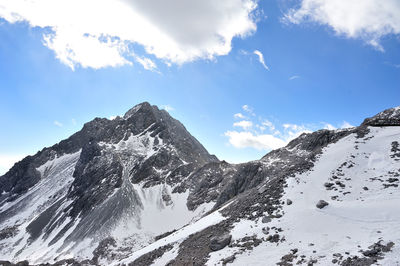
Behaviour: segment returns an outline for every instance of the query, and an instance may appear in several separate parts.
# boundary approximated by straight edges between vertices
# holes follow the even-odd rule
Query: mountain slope
[[[397,210],[400,203],[399,181],[400,171],[400,107],[392,108],[365,120],[360,127],[333,131],[322,130],[300,136],[285,147],[272,151],[259,160],[236,165],[221,161],[209,154],[186,130],[180,123],[147,102],[130,109],[124,117],[113,120],[96,119],[86,124],[82,130],[64,141],[16,164],[0,181],[0,259],[15,261],[27,259],[30,263],[53,262],[68,264],[78,262],[91,265],[119,264],[146,265],[211,265],[229,263],[237,265],[272,265],[313,264],[370,265],[376,261],[384,265],[399,265],[400,229],[400,217]]]
[[[12,261],[26,259],[35,262],[49,262],[60,259],[72,253],[77,258],[91,258],[93,251],[101,241],[112,236],[131,249],[139,248],[152,240],[154,236],[181,227],[211,207],[205,203],[202,208],[191,211],[187,209],[185,203],[188,196],[188,187],[185,182],[189,174],[206,163],[218,161],[216,157],[208,154],[202,145],[186,131],[182,124],[170,117],[168,113],[146,103],[142,103],[129,110],[124,117],[111,120],[98,118],[84,125],[83,129],[69,138],[50,148],[46,148],[16,164],[10,171],[0,178],[0,188],[2,192],[0,200],[0,216],[1,232],[12,232],[1,243],[1,257]],[[179,184],[179,193],[172,193]],[[164,222],[158,225],[160,217]]]

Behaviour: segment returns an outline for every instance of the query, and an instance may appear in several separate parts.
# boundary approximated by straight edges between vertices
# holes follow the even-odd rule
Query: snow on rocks
[[[352,134],[325,148],[311,171],[288,178],[284,196],[294,201],[291,205],[282,205],[283,216],[279,219],[272,219],[267,228],[260,225],[257,221],[243,220],[236,224],[231,232],[234,239],[253,234],[260,238],[267,236],[273,240],[276,233],[285,240],[269,241],[263,242],[253,249],[242,252],[237,252],[231,248],[226,248],[222,251],[226,256],[230,253],[236,255],[232,265],[265,265],[265,261],[271,264],[287,262],[295,263],[317,263],[321,265],[329,265],[335,263],[344,263],[360,258],[364,258],[377,252],[376,242],[393,243],[390,251],[384,252],[378,251],[383,262],[391,262],[383,265],[395,265],[400,264],[399,254],[395,252],[400,245],[400,212],[395,211],[400,205],[400,191],[394,187],[384,188],[383,183],[389,182],[389,178],[400,169],[400,163],[390,156],[391,143],[400,137],[400,129],[393,127],[385,128],[370,128],[370,132],[364,140],[357,139],[356,135]],[[329,208],[319,209],[314,207],[317,201],[328,196],[333,199],[329,204]],[[221,264],[221,260],[217,260],[217,254],[212,254],[208,265]],[[336,180],[343,184],[325,185],[337,173]],[[270,231],[272,227],[282,228],[282,232],[275,233]],[[333,186],[337,189],[330,190],[325,189]],[[347,162],[344,166],[343,159]],[[363,189],[368,186],[368,190]]]

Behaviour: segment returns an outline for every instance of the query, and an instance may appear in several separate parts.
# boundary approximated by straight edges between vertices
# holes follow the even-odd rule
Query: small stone
[[[329,205],[329,203],[323,200],[320,200],[316,205],[317,208],[321,209]]]
[[[286,203],[287,205],[291,205],[293,203],[292,200],[288,199],[287,198]]]
[[[367,186],[366,188],[364,185],[363,190],[365,190],[365,191],[369,190]]]
[[[222,264],[225,265],[228,263],[232,263],[235,259],[236,258],[235,255],[233,255],[227,258],[223,259]]]
[[[263,217],[261,222],[263,223],[267,223],[271,222],[271,218],[267,216],[265,216]]]

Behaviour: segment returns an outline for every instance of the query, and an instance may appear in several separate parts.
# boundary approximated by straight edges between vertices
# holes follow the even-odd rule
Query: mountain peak
[[[155,108],[159,109],[155,106],[151,106],[150,103],[146,102],[142,102],[142,103],[136,105],[130,109],[124,114],[123,118],[126,119],[127,119],[136,113],[140,110],[146,111],[150,111],[154,108]]]
[[[377,127],[384,126],[400,126],[400,106],[392,108],[388,109],[387,109],[379,113],[372,117],[365,119],[362,125],[369,126],[373,126]]]

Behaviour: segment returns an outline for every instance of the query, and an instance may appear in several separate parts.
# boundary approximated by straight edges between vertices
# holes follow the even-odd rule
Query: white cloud
[[[53,122],[55,126],[56,125],[57,127],[61,127],[64,125],[62,123],[56,120]]]
[[[247,129],[251,128],[253,125],[253,123],[251,121],[243,120],[242,121],[236,122],[232,125],[235,127],[240,127],[246,130]]]
[[[26,155],[0,154],[0,175],[2,175],[6,173],[14,164],[24,158]]]
[[[236,113],[235,115],[234,113],[234,118],[242,119],[247,118],[241,113]]]
[[[400,33],[400,1],[398,0],[306,0],[302,0],[300,7],[297,9],[292,9],[285,15],[284,20],[289,22],[298,24],[305,21],[317,22],[317,23],[330,26],[337,34],[349,38],[357,38],[363,40],[377,49],[383,51],[383,47],[380,44],[380,39],[387,35]]]
[[[94,68],[113,67],[131,64],[135,61],[143,65],[146,69],[154,70],[156,65],[150,58],[137,55],[133,48],[138,45],[144,48],[146,54],[162,60],[168,65],[172,63],[180,64],[200,59],[212,59],[218,56],[227,54],[231,51],[233,38],[238,37],[243,38],[255,32],[257,19],[255,13],[257,6],[257,0],[172,0],[168,1],[150,0],[34,0],[0,0],[0,17],[11,23],[26,21],[32,27],[38,27],[44,29],[44,45],[54,51],[58,59],[72,69],[79,65],[84,68]]]
[[[150,59],[145,57],[139,58],[141,57],[136,57],[136,61],[142,65],[144,69],[152,71],[156,71],[157,67],[157,65]]]
[[[243,105],[242,108],[243,110],[247,112],[251,112],[251,108],[247,105]]]
[[[271,121],[267,120],[264,120],[261,124],[264,126],[268,127],[271,131],[274,131],[275,130],[275,126],[274,125]]]
[[[249,120],[244,120],[234,123],[233,126],[242,128],[242,131],[233,130],[229,130],[224,133],[225,136],[229,138],[229,142],[233,147],[240,148],[254,148],[260,150],[269,150],[279,148],[284,146],[293,139],[306,132],[307,133],[312,132],[305,125],[285,124],[279,126],[283,128],[283,133],[277,129],[276,125],[269,120],[258,117],[258,122],[251,121],[251,117]],[[243,104],[242,109],[251,114],[254,121],[256,116],[251,107]],[[240,116],[234,115],[235,119]]]
[[[338,129],[334,126],[328,123],[325,123],[324,129],[331,130],[335,130]]]
[[[300,78],[300,76],[296,75],[292,75],[294,76],[289,77],[289,80],[292,80]]]
[[[244,111],[253,116],[255,116],[253,109],[253,108],[248,105],[243,105],[242,107],[243,111]]]
[[[286,142],[281,139],[269,134],[262,134],[256,135],[251,132],[246,132],[229,131],[225,132],[225,136],[229,137],[229,143],[237,148],[245,148],[249,147],[254,148],[260,150],[268,150],[275,149],[280,147],[285,146]]]
[[[169,105],[162,105],[162,107],[161,105],[162,109],[166,110],[168,112],[175,110],[175,108]]]
[[[266,70],[269,70],[269,67],[266,65],[263,54],[258,50],[254,50],[256,51],[252,52],[258,56],[259,63],[260,62]]]
[[[355,127],[349,123],[345,121],[343,121],[343,122],[340,127],[340,128],[345,129],[346,128],[350,128]]]
[[[71,121],[74,126],[77,124],[76,119],[72,118]]]

